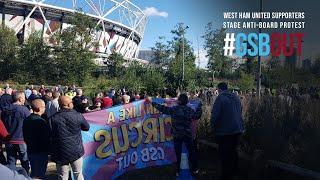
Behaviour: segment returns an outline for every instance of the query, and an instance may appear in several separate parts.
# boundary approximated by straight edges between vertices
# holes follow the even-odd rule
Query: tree
[[[1,43],[0,50],[0,71],[1,73],[0,80],[7,80],[12,77],[16,68],[17,58],[16,59],[17,48],[18,42],[13,30],[9,29],[9,28],[4,26],[0,26],[0,45]]]
[[[55,77],[51,75],[53,74],[52,70],[55,69],[54,64],[50,56],[51,52],[50,48],[44,43],[40,32],[36,32],[31,34],[25,44],[21,48],[18,54],[18,60],[19,68],[16,73],[15,79],[19,82],[24,83],[38,83],[42,84],[50,82],[55,82]]]
[[[317,58],[316,56],[316,58],[313,65],[311,69],[311,72],[317,76],[318,77],[320,77],[320,56],[319,54]]]
[[[133,69],[132,68],[130,69],[128,68],[125,72],[125,73],[122,77],[119,83],[119,88],[125,88],[127,90],[133,91],[137,91],[141,89],[143,86],[142,82],[141,81],[141,77],[139,76],[137,76],[137,72]]]
[[[107,73],[109,77],[113,78],[118,77],[118,78],[124,74],[124,65],[125,61],[122,55],[118,53],[114,52],[111,53],[108,58],[107,65],[108,73]]]
[[[212,80],[208,80],[212,78],[212,73],[209,72],[205,69],[196,69],[196,73],[195,84],[200,87],[207,87],[211,86],[211,85]]]
[[[131,70],[135,72],[137,76],[142,77],[143,77],[150,67],[151,66],[147,66],[138,62],[139,61],[130,61],[132,62],[128,63],[128,67],[125,69],[130,71]]]
[[[57,69],[55,69],[56,75],[58,78],[59,82],[66,84],[77,83],[78,85],[82,85],[84,81],[88,79],[93,71],[96,67],[94,61],[96,56],[91,50],[97,48],[98,43],[96,42],[94,37],[95,27],[95,22],[89,17],[81,13],[77,12],[71,17],[70,23],[73,25],[61,31],[57,34],[56,39],[58,45],[54,54],[57,65]]]
[[[238,80],[239,88],[244,91],[252,89],[254,86],[254,77],[252,75],[244,73],[245,72],[240,72],[240,79]]]
[[[175,26],[175,29],[170,32],[174,35],[173,40],[170,41],[169,44],[171,58],[169,66],[169,72],[167,72],[167,76],[168,83],[172,85],[172,88],[185,87],[189,86],[188,85],[189,81],[195,78],[195,69],[196,71],[195,60],[196,58],[194,54],[193,50],[191,46],[191,42],[187,40],[184,36],[186,32],[185,28],[183,23],[180,23]],[[184,81],[182,81],[183,69],[183,56],[182,51],[183,45],[184,43],[184,62],[185,66],[184,77]]]
[[[169,61],[169,57],[170,53],[168,47],[163,41],[166,38],[164,37],[159,37],[159,39],[160,40],[156,41],[155,46],[151,48],[151,49],[153,53],[153,58],[151,62],[158,68],[161,68],[168,65]]]
[[[261,82],[265,87],[272,88],[278,87],[280,83],[279,82],[279,76],[281,76],[281,71],[285,69],[280,65],[280,61],[279,57],[273,56],[270,59],[266,60],[266,65],[263,69],[262,67],[262,74],[263,74],[262,78],[262,82]]]
[[[279,67],[280,67],[281,63],[280,65],[280,58],[276,56],[272,56],[269,61],[268,59],[266,65],[267,63],[267,70],[269,70],[269,71],[273,69],[275,69]]]
[[[212,22],[207,24],[206,29],[205,35],[202,37],[205,39],[205,43],[204,48],[207,52],[208,62],[208,66],[207,64],[208,69],[214,72],[220,77],[224,77],[231,73],[232,68],[232,61],[230,57],[224,56],[224,49],[221,47],[224,47],[224,39],[226,35],[225,29],[221,28],[222,29],[214,29],[213,26]]]
[[[148,68],[145,74],[143,76],[142,84],[143,83],[146,90],[150,93],[155,92],[160,92],[163,88],[164,90],[165,84],[165,78],[162,73],[157,70],[153,68]]]
[[[293,64],[287,63],[282,64],[284,65],[280,65],[280,61],[278,57],[271,57],[271,58],[268,62],[267,60],[267,64],[266,68],[262,69],[263,71],[263,75],[262,82],[264,86],[271,88],[282,88],[291,87],[293,83],[294,84],[298,84],[299,87],[304,87],[306,88],[315,87],[319,86],[320,82],[319,80],[320,74],[320,58],[316,59],[316,60],[311,68],[298,68],[291,65]]]

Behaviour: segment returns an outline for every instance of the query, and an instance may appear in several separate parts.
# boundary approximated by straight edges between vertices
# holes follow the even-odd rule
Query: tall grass
[[[243,113],[246,129],[242,139],[241,148],[244,151],[249,154],[253,153],[255,149],[263,150],[264,154],[267,159],[277,160],[310,169],[320,171],[320,99],[295,98],[284,98],[269,96],[264,96],[260,101],[256,98],[246,97],[243,100]],[[199,122],[198,137],[212,140],[213,136],[213,133],[210,126],[210,119],[212,104],[204,103],[204,111],[202,118]]]

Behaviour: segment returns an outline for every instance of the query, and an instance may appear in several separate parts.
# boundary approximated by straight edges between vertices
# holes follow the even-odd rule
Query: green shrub
[[[320,148],[320,99],[312,99],[308,100],[304,98],[295,99],[274,97],[272,96],[265,96],[260,100],[248,96],[243,99],[243,112],[246,129],[242,139],[241,146],[242,151],[251,154],[257,149],[263,150],[265,157],[270,160],[276,160],[300,166],[311,170],[320,171],[320,164],[318,152]],[[203,115],[199,123],[198,136],[203,139],[207,139],[212,140],[213,136],[210,125],[210,111],[213,106],[205,103],[204,108]]]

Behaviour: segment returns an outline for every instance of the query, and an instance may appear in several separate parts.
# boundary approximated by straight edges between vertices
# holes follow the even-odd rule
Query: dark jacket
[[[52,157],[55,162],[62,165],[70,163],[78,159],[84,155],[84,150],[82,141],[81,130],[88,131],[90,127],[89,125],[82,115],[74,110],[65,109],[61,109],[59,112],[52,116],[51,120],[51,128],[52,148],[53,152],[52,153]]]
[[[50,130],[48,122],[45,120],[40,116],[36,114],[32,114],[24,121],[23,126],[23,131],[24,141],[26,142],[27,146],[27,152],[30,153],[48,153],[49,151],[50,137]]]
[[[0,110],[4,109],[11,104],[12,104],[13,98],[12,100],[12,95],[8,94],[3,94],[0,99]]]
[[[31,94],[28,99],[29,102],[31,102],[36,99],[41,99],[41,97],[37,95],[33,94]]]
[[[242,109],[240,100],[238,96],[233,93],[226,91],[224,91],[217,97],[213,106],[211,117],[211,122],[212,128],[213,128],[216,135],[230,135],[234,134],[243,133],[244,131],[244,125],[242,117]]]
[[[44,95],[42,98],[42,100],[46,103],[44,104],[48,104],[48,102],[49,102],[53,99],[47,95]]]
[[[73,97],[72,101],[73,101],[74,108],[77,112],[84,113],[86,112],[86,108],[90,105],[87,103],[82,103],[83,100],[88,99],[86,96],[82,95],[83,96],[77,96]]]
[[[22,144],[24,139],[23,138],[23,133],[22,128],[24,120],[30,115],[30,113],[27,107],[21,105],[11,104],[10,105],[3,109],[2,113],[1,114],[1,118],[5,126],[9,133],[12,137],[11,138],[10,143],[15,144]]]
[[[152,102],[152,105],[158,110],[164,114],[170,115],[172,118],[172,134],[174,138],[178,138],[185,137],[192,138],[191,121],[194,119],[198,119],[200,118],[202,113],[201,104],[197,107],[196,111],[195,111],[191,108],[185,105],[180,105],[171,107],[167,107],[154,102]]]

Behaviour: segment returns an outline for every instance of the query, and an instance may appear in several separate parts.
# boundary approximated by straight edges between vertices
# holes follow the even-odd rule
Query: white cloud
[[[168,17],[168,13],[164,11],[160,11],[154,7],[147,7],[142,11],[144,12],[146,16],[158,16],[167,18]]]

